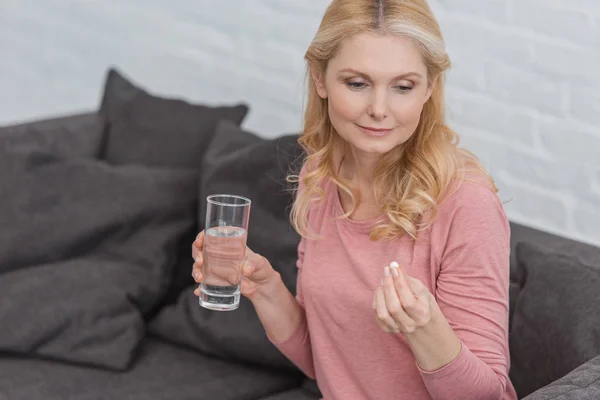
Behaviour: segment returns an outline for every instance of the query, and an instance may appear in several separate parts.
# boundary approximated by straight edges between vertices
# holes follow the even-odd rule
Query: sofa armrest
[[[545,400],[549,399],[558,400],[585,400],[600,399],[600,355],[577,368],[562,378],[536,391],[522,400]]]

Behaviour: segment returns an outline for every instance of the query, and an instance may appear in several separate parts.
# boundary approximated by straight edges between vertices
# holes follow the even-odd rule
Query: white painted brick
[[[486,170],[492,175],[496,174],[496,172],[503,170],[510,152],[507,146],[496,141],[493,141],[482,135],[469,135],[470,132],[463,128],[458,127],[457,131],[459,132],[460,142],[460,147],[463,147],[475,154],[481,162]]]
[[[509,177],[520,182],[534,182],[549,191],[582,199],[590,203],[600,204],[600,166],[597,172],[598,178],[595,183],[593,168],[577,163],[561,162],[541,154],[534,154],[509,146],[505,143],[489,141],[485,138],[461,135],[461,145],[475,153],[494,178],[499,175],[505,179]],[[519,199],[515,199],[515,203],[519,204]]]
[[[506,29],[497,29],[479,20],[472,20],[463,15],[459,15],[441,19],[440,23],[451,59],[457,57],[468,56],[489,62],[504,63],[529,69],[533,60],[533,43],[532,38],[522,33]]]
[[[293,86],[293,81],[275,77],[268,77],[253,75],[246,75],[242,71],[239,76],[243,79],[245,87],[250,93],[261,93],[261,98],[275,103],[279,103],[279,107],[293,108],[293,96],[298,90]],[[273,108],[278,110],[279,113],[279,108]]]
[[[505,22],[507,18],[508,1],[502,0],[479,0],[475,1],[471,0],[437,0],[436,3],[437,7],[431,7],[436,11],[446,13],[468,15],[474,17],[484,17],[494,21]]]
[[[277,72],[287,78],[291,70],[296,75],[304,74],[304,63],[298,62],[298,60],[302,60],[304,56],[304,52],[297,47],[292,47],[283,42],[277,41],[269,38],[259,42],[253,41],[249,38],[243,38],[242,41],[244,52],[251,64],[251,68],[262,71],[262,77],[269,77],[271,74],[265,74],[263,70],[267,69],[271,72]],[[293,83],[289,81],[289,86]]]
[[[561,10],[580,11],[584,11],[589,14],[595,16],[600,16],[600,5],[597,0],[528,0],[536,4],[539,9],[547,7],[552,7]]]
[[[587,45],[595,45],[600,44],[600,32],[594,22],[594,18],[590,15],[586,9],[570,10],[548,5],[541,7],[539,3],[534,0],[520,0],[514,2],[513,15],[514,23],[518,26],[525,29],[532,29],[537,33],[543,34],[558,39],[569,41],[576,44]]]
[[[537,187],[524,181],[520,182],[512,177],[502,173],[498,173],[495,178],[501,188],[501,199],[508,202],[504,205],[505,209],[509,212],[533,222],[537,225],[544,226],[554,231],[568,231],[569,227],[569,202],[557,192],[546,190],[541,186]]]
[[[320,19],[330,2],[329,0],[313,0],[309,1],[303,0],[262,0],[267,3],[273,8],[279,9],[288,12],[301,13],[316,17]]]
[[[578,234],[586,238],[593,243],[600,243],[600,234],[598,227],[600,224],[600,210],[599,203],[595,203],[595,205],[589,204],[585,205],[581,203],[574,211],[573,216],[574,226]]]
[[[261,30],[265,38],[279,40],[284,42],[291,46],[302,48],[307,48],[317,30],[320,20],[320,15],[310,15],[299,13],[294,9],[289,10],[284,7],[270,7],[269,4],[264,4],[260,1],[254,0],[250,2],[238,3],[243,11],[241,14],[240,19],[242,26],[254,26]],[[326,9],[322,4],[314,3],[315,9]]]
[[[600,81],[598,72],[600,69],[600,46],[587,48],[573,48],[553,43],[539,42],[535,46],[535,65],[537,70],[547,75],[551,78],[557,78],[583,85],[588,85],[596,88],[600,88]]]
[[[486,62],[481,57],[457,52],[452,52],[453,55],[451,60],[452,65],[447,74],[447,82],[451,85],[460,86],[462,89],[476,92],[480,92],[484,91],[486,84],[486,75],[485,77]]]
[[[552,157],[544,156],[535,154],[527,153],[517,149],[509,149],[506,162],[503,166],[503,171],[513,177],[525,182],[535,182],[536,184],[553,191],[560,192],[592,202],[596,202],[600,203],[600,194],[595,192],[592,187],[592,177],[587,167],[579,163],[559,161]]]
[[[462,126],[466,126],[480,135],[490,135],[496,138],[532,148],[535,144],[534,133],[534,117],[524,112],[518,111],[506,105],[488,100],[482,97],[474,97],[468,98],[451,92],[458,90],[449,87],[451,103],[459,104],[454,113],[454,122]]]
[[[565,105],[565,99],[567,95],[565,85],[542,78],[533,73],[517,69],[506,65],[489,63],[487,66],[485,75],[486,79],[486,89],[488,93],[499,99],[508,103],[526,106],[532,109],[554,114],[563,114],[566,112]]]
[[[600,93],[583,90],[573,89],[569,95],[569,111],[573,118],[600,127]]]
[[[589,175],[592,176],[592,189],[594,193],[598,196],[600,196],[600,166],[596,166],[594,167],[589,167]]]
[[[542,121],[540,123],[540,137],[544,150],[548,152],[550,156],[554,156],[558,162],[577,163],[583,165],[587,164],[600,165],[600,127],[597,128],[598,134],[591,133],[581,130],[572,124]]]

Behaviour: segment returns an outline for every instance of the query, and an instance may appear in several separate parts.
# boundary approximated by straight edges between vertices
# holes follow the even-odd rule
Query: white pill
[[[399,264],[396,262],[394,261],[390,263],[390,268],[399,268]]]

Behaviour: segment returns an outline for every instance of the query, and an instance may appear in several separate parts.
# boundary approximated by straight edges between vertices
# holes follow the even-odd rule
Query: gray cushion
[[[3,299],[0,304],[0,350],[118,369],[125,369],[133,359],[139,341],[145,333],[144,315],[157,305],[167,286],[176,243],[194,222],[196,201],[196,175],[192,172],[136,166],[111,166],[100,160],[82,159],[63,160],[44,153],[2,152],[0,156],[0,193],[2,200],[0,215],[0,290]]]
[[[510,322],[512,330],[512,319],[514,312],[514,307],[520,288],[518,283],[519,279],[518,274],[518,266],[516,254],[516,247],[518,243],[525,241],[532,242],[561,253],[574,256],[591,265],[600,265],[600,249],[596,247],[570,239],[552,234],[511,221],[511,239],[510,278],[511,282],[510,289]]]
[[[105,126],[105,120],[96,112],[90,112],[69,116],[0,127],[0,150],[14,150],[29,151],[37,149],[61,158],[97,158],[100,152]]]
[[[564,377],[526,397],[525,400],[544,400],[548,399],[559,400],[595,400],[600,399],[600,355],[585,364],[577,368]]]
[[[521,290],[516,302],[510,336],[511,366],[511,379],[519,395],[523,396],[560,378],[575,368],[600,354],[600,308],[597,303],[598,295],[600,291],[600,265],[587,265],[574,256],[569,256],[526,241],[516,245],[516,253]]]
[[[205,195],[216,193],[227,193],[246,196],[252,199],[248,237],[248,246],[258,253],[266,257],[281,274],[284,282],[294,294],[297,270],[296,265],[299,236],[290,225],[288,212],[292,199],[286,179],[290,166],[303,154],[297,144],[297,135],[289,135],[270,140],[261,139],[227,122],[222,122],[218,132],[208,150],[202,168],[199,222],[204,227]],[[149,331],[167,340],[186,345],[204,353],[235,360],[289,368],[298,371],[269,341],[251,303],[242,297],[239,309],[233,312],[215,312],[199,307],[197,297],[193,295],[194,285],[182,292],[176,304],[165,308],[150,324]],[[190,260],[184,271],[190,281],[191,264]]]
[[[214,138],[208,146],[206,156],[210,160],[203,160],[207,165],[211,165],[219,160],[230,157],[236,157],[232,153],[239,149],[244,149],[250,146],[264,142],[265,140],[250,132],[243,131],[234,123],[223,119],[217,126]],[[191,270],[191,258],[190,249],[198,231],[202,230],[204,224],[201,220],[200,223],[195,225],[196,229],[180,246],[178,258],[178,262],[173,272],[173,277],[172,284],[165,302],[169,304],[174,304],[182,291],[194,282],[190,274]],[[202,193],[199,208],[203,208],[206,196]],[[202,168],[202,172],[206,172],[206,168]]]
[[[42,360],[4,357],[0,358],[0,399],[55,400],[237,400],[247,399],[251,400],[260,399],[273,393],[285,391],[299,384],[299,380],[276,371],[227,363],[221,360],[206,357],[183,348],[172,346],[156,340],[147,340],[141,348],[137,362],[131,369],[123,372],[116,372],[70,365]]]
[[[201,163],[206,147],[214,135],[217,124],[220,120],[229,120],[238,125],[241,123],[248,111],[248,107],[242,104],[223,106],[212,106],[197,104],[191,104],[183,100],[158,97],[133,84],[115,69],[111,69],[107,76],[101,108],[101,112],[107,119],[108,129],[102,157],[113,164],[137,164],[191,168],[197,168]]]
[[[582,261],[590,265],[600,265],[600,248],[570,239],[545,232],[513,222],[511,222],[511,280],[518,281],[517,271],[518,267],[516,252],[516,248],[517,244],[524,241],[537,244],[544,247],[566,255],[575,256]]]

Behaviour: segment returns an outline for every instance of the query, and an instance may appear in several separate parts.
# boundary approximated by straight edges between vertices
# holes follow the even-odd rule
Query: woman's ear
[[[311,78],[312,80],[318,95],[322,98],[325,99],[327,98],[327,92],[324,83],[324,73],[320,73],[318,72],[313,68],[311,68]]]

